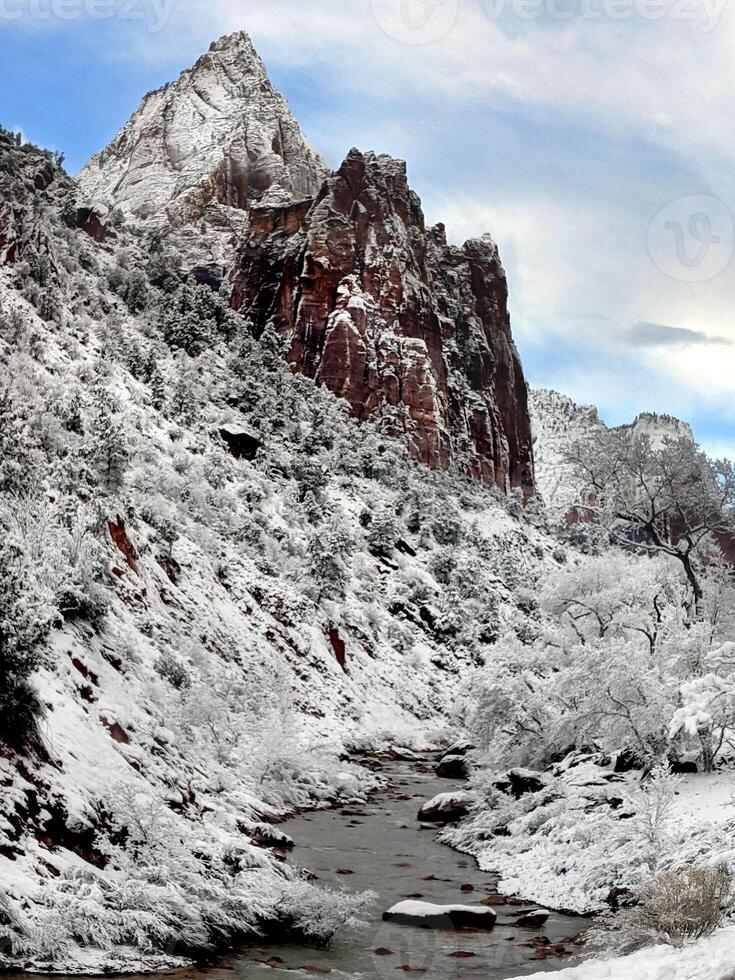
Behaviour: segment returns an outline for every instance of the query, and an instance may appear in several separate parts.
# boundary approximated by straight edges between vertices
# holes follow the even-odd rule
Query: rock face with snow
[[[509,327],[506,278],[494,242],[487,236],[456,247],[448,245],[442,225],[427,230],[418,198],[408,187],[404,162],[353,150],[337,173],[331,175],[306,142],[283,97],[275,91],[247,35],[240,33],[216,41],[202,58],[174,82],[148,95],[109,147],[89,161],[78,179],[83,194],[101,214],[112,207],[176,240],[186,267],[206,274],[202,280],[220,285],[239,245],[239,259],[232,275],[232,301],[261,331],[271,319],[288,339],[290,364],[347,400],[355,418],[377,420],[386,434],[404,436],[412,454],[434,469],[454,465],[504,492],[520,487],[527,497],[533,490],[533,462],[525,380]]]
[[[327,172],[323,163],[308,145],[283,96],[273,88],[248,36],[240,32],[214,42],[207,53],[176,81],[146,95],[138,109],[109,146],[90,160],[78,178],[82,191],[98,208],[118,208],[128,217],[147,220],[164,230],[188,228],[190,247],[202,247],[203,236],[191,226],[204,220],[211,226],[208,235],[233,246],[247,226],[247,211],[257,202],[286,202],[315,195]]]
[[[570,512],[580,501],[581,488],[573,467],[565,459],[565,454],[575,442],[586,439],[605,428],[594,406],[578,406],[569,398],[555,391],[544,389],[532,389],[529,393],[529,404],[532,428],[536,484],[550,516],[555,522],[563,521]]]
[[[640,437],[644,436],[648,438],[654,448],[660,448],[666,439],[685,439],[693,443],[694,439],[693,431],[688,423],[668,415],[653,413],[642,413],[629,425],[619,427],[623,429],[629,429],[636,436]]]
[[[325,184],[311,207],[259,207],[254,215],[251,238],[244,244],[233,282],[232,305],[249,316],[259,331],[271,320],[288,341],[290,364],[346,400],[355,418],[378,420],[386,434],[404,436],[412,453],[431,468],[445,468],[455,462],[472,475],[506,492],[519,487],[528,495],[533,491],[533,463],[525,378],[510,332],[506,279],[495,244],[488,235],[456,247],[448,244],[442,224],[427,230],[418,197],[408,187],[405,163],[387,156],[352,150],[338,171]]]

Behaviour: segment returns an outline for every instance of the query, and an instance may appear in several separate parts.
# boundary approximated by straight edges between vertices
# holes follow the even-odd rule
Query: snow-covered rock
[[[550,915],[550,911],[543,909],[530,909],[526,910],[522,910],[519,915],[515,918],[515,924],[520,927],[537,929],[542,927],[546,922]]]
[[[80,188],[94,206],[104,211],[116,208],[129,217],[144,220],[163,231],[185,228],[189,253],[195,252],[200,264],[223,259],[247,230],[249,209],[256,204],[286,203],[315,195],[326,175],[325,165],[307,143],[283,96],[273,88],[263,65],[246,33],[238,32],[214,42],[208,52],[174,82],[147,94],[134,114],[107,148],[92,158],[78,176]],[[210,226],[202,234],[201,221]]]
[[[469,928],[490,929],[495,925],[497,915],[492,908],[484,906],[475,906],[455,904],[441,905],[415,900],[407,900],[398,903],[383,913],[383,920],[424,928],[447,929]]]
[[[551,518],[555,523],[563,521],[570,509],[580,501],[580,482],[572,466],[565,458],[565,454],[575,442],[586,439],[605,428],[593,406],[579,406],[566,396],[548,389],[530,389],[529,394],[529,408],[531,419],[536,483]]]
[[[449,823],[460,819],[467,814],[474,800],[473,794],[465,791],[442,793],[438,794],[422,805],[418,813],[418,821],[434,823]]]

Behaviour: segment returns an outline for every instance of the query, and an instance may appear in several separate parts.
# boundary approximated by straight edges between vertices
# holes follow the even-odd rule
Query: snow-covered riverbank
[[[728,927],[713,936],[682,949],[660,946],[643,950],[625,957],[618,957],[596,961],[587,961],[579,966],[563,969],[549,976],[546,972],[518,976],[517,980],[554,980],[655,980],[732,980],[735,943],[735,927]]]

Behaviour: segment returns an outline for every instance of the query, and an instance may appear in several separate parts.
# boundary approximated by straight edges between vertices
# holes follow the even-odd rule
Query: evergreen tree
[[[310,575],[316,586],[317,601],[326,598],[334,599],[343,597],[349,580],[349,563],[354,547],[354,542],[346,527],[338,518],[330,517],[309,540],[309,569]]]
[[[105,379],[101,377],[92,392],[92,404],[87,429],[86,455],[92,471],[93,480],[108,493],[116,493],[122,488],[129,459],[129,451],[126,434]]]
[[[44,662],[44,645],[50,631],[54,613],[51,597],[37,582],[31,568],[15,545],[4,542],[0,547],[0,737],[20,745],[41,709],[37,696],[28,683],[29,678]]]
[[[154,408],[159,411],[162,410],[165,404],[166,384],[164,377],[157,364],[152,371],[150,379],[151,401]]]
[[[386,557],[393,553],[398,535],[397,524],[395,516],[390,509],[384,508],[374,515],[367,536],[369,548],[373,554]]]
[[[165,340],[173,349],[181,349],[191,356],[197,356],[215,343],[219,329],[225,321],[225,310],[221,299],[206,287],[193,283],[185,283],[179,287],[171,297],[166,297],[165,305],[162,311],[162,329]]]

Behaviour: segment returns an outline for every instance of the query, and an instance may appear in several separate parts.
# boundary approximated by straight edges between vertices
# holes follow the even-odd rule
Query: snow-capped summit
[[[694,443],[694,434],[689,424],[670,415],[646,412],[641,414],[629,425],[619,427],[623,429],[630,429],[637,436],[647,436],[655,448],[662,446],[665,439],[685,439]]]
[[[213,227],[240,233],[246,225],[246,212],[253,203],[282,203],[309,197],[317,191],[327,173],[323,162],[307,143],[283,96],[274,89],[247,33],[239,32],[216,40],[207,52],[175,81],[146,95],[134,114],[107,148],[92,158],[78,176],[82,191],[98,209],[119,208],[126,216],[144,219],[164,227],[181,228],[204,219]]]

